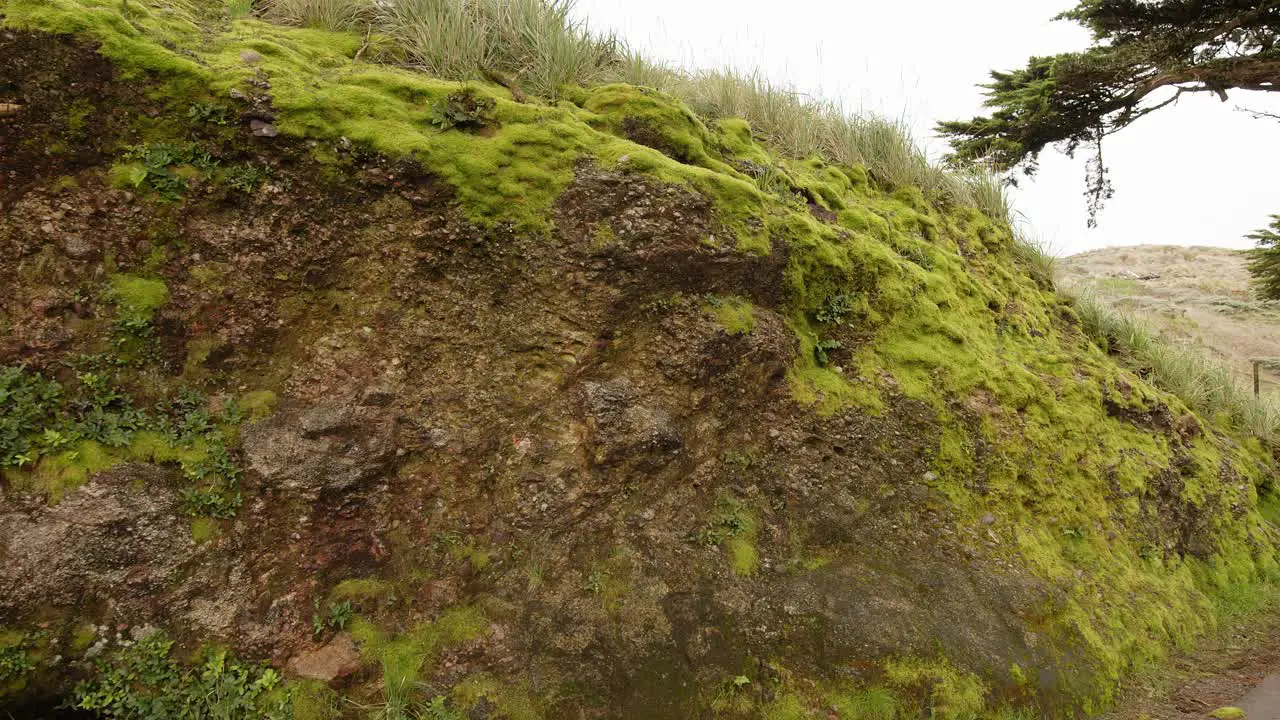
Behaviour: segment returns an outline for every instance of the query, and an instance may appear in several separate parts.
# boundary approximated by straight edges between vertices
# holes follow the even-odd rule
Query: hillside
[[[1096,250],[1066,258],[1059,263],[1061,284],[1086,290],[1111,304],[1135,312],[1165,336],[1202,347],[1231,367],[1240,383],[1252,389],[1252,357],[1280,357],[1280,303],[1259,301],[1251,290],[1244,252],[1205,247],[1138,246]],[[1280,394],[1280,371],[1264,367],[1262,375],[1264,393]]]
[[[1014,234],[990,182],[931,166],[891,125],[812,114],[830,133],[810,145],[791,143],[763,113],[748,120],[683,98],[604,74],[522,87],[497,68],[488,80],[410,62],[420,17],[366,26],[264,15],[250,2],[168,0],[6,0],[0,45],[0,365],[0,704],[15,717],[427,718],[1018,718],[1091,716],[1110,705],[1122,680],[1215,628],[1219,618],[1276,592],[1276,440],[1146,382],[1117,345],[1089,336],[1076,308]],[[766,90],[716,77],[744,97]]]

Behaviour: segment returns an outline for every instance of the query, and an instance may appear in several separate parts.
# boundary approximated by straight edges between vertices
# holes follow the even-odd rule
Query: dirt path
[[[1272,674],[1267,677],[1235,705],[1245,711],[1249,720],[1280,720],[1280,674]]]
[[[1158,676],[1147,676],[1136,681],[1123,691],[1116,710],[1104,717],[1109,720],[1206,720],[1216,708],[1238,707],[1246,711],[1248,720],[1280,720],[1280,609],[1274,609],[1268,614],[1228,626],[1216,637],[1208,638],[1196,650],[1174,659]]]

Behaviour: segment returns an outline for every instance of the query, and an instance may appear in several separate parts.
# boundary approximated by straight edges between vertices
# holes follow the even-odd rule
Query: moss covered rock
[[[5,465],[3,558],[0,625],[14,629],[11,694],[40,713],[95,669],[79,659],[56,665],[51,642],[78,646],[85,625],[164,626],[183,648],[213,642],[284,669],[351,634],[363,663],[336,692],[303,680],[259,691],[303,716],[336,717],[360,705],[512,717],[824,717],[996,717],[1021,711],[1068,717],[1105,708],[1121,679],[1213,627],[1218,608],[1268,589],[1277,578],[1274,529],[1258,509],[1274,502],[1275,459],[1265,448],[1150,384],[1084,337],[1071,305],[1025,265],[1006,221],[869,179],[866,169],[780,155],[740,120],[699,118],[669,95],[621,85],[569,90],[558,103],[519,100],[497,84],[448,82],[359,59],[363,37],[232,18],[221,3],[7,0],[0,48],[1,100],[22,108],[0,122],[0,169],[7,173],[0,224],[0,362],[10,378],[43,378],[66,392],[4,420],[16,461]],[[66,554],[76,580],[31,582],[50,547]],[[116,530],[131,539],[114,555],[96,550]],[[83,534],[71,530],[81,509],[94,519]]]

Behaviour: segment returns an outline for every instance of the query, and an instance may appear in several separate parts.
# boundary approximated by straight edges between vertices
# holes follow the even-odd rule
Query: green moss
[[[710,199],[719,223],[702,251],[785,252],[783,313],[799,348],[788,377],[794,400],[824,416],[848,410],[877,414],[906,399],[933,410],[921,432],[936,433],[931,481],[964,528],[991,514],[990,532],[998,559],[1033,572],[1058,598],[1041,610],[1041,634],[1058,655],[1073,658],[1062,682],[1087,711],[1106,704],[1122,673],[1158,662],[1170,646],[1185,642],[1280,577],[1268,523],[1280,523],[1280,496],[1267,489],[1273,462],[1256,442],[1241,450],[1212,418],[1197,422],[1204,436],[1186,444],[1126,420],[1124,414],[1186,417],[1186,406],[1120,367],[1078,332],[1077,313],[1014,266],[1012,230],[974,210],[933,207],[917,188],[899,187],[889,197],[870,184],[865,169],[781,157],[756,139],[745,121],[721,118],[712,128],[669,95],[618,85],[571,91],[573,102],[552,106],[512,102],[505,90],[477,83],[474,91],[494,102],[481,131],[442,130],[431,123],[432,106],[462,87],[400,69],[353,61],[364,39],[358,34],[282,28],[254,20],[206,25],[191,6],[155,0],[9,0],[5,25],[81,34],[98,40],[127,80],[161,80],[153,100],[187,110],[196,97],[225,94],[261,72],[269,79],[280,131],[311,140],[310,151],[338,183],[350,181],[342,137],[395,158],[410,158],[452,186],[466,216],[483,228],[505,225],[536,233],[550,229],[551,209],[581,161],[688,187]],[[133,457],[194,467],[209,450],[199,444],[177,448],[144,432],[123,448],[84,443],[50,453],[34,467],[5,473],[56,498],[111,463]],[[1159,477],[1177,475],[1179,511],[1204,518],[1205,552],[1168,552],[1142,515]],[[123,319],[149,323],[168,296],[161,281],[116,275],[110,291]],[[739,530],[718,540],[737,574],[751,574],[757,562],[754,514],[748,512]],[[729,333],[751,333],[756,315],[744,299],[706,307]],[[900,676],[963,693],[927,664],[900,667]],[[275,395],[262,390],[241,399],[252,420],[269,414]],[[191,276],[203,289],[218,289],[228,268],[196,266]],[[137,185],[146,165],[123,163],[110,172],[114,182]],[[468,544],[457,556],[481,570],[489,553]],[[609,225],[600,225],[593,242],[612,244]],[[240,58],[246,49],[262,55],[252,67]]]
[[[337,720],[342,717],[342,700],[338,693],[319,680],[295,680],[288,683],[287,690],[290,699],[289,704],[292,720]]]
[[[194,542],[201,544],[208,542],[215,538],[218,532],[218,523],[216,519],[204,517],[196,517],[191,519],[191,535]]]
[[[394,593],[394,587],[388,582],[372,578],[350,578],[341,582],[330,590],[328,597],[331,602],[380,600]]]
[[[452,648],[480,637],[489,628],[489,623],[478,609],[470,607],[449,610],[435,621],[418,624],[403,634],[391,636],[362,618],[355,618],[350,625],[350,631],[360,644],[362,657],[368,663],[378,664],[382,669],[385,684],[397,687],[409,687],[434,669],[434,665],[440,654]]]
[[[96,627],[91,623],[75,625],[68,640],[68,649],[76,657],[82,656],[87,649],[94,644],[98,636]]]
[[[254,390],[241,395],[238,400],[239,405],[245,413],[249,422],[257,422],[270,415],[274,410],[278,401],[276,393],[269,390]]]
[[[705,545],[722,547],[728,556],[731,570],[735,575],[746,576],[753,575],[759,564],[759,553],[757,547],[757,538],[759,530],[759,521],[755,514],[742,502],[730,497],[724,497],[717,502],[716,511],[698,533],[699,541]]]
[[[871,688],[866,690],[832,693],[827,695],[827,704],[834,709],[840,720],[895,720],[898,716],[899,703],[892,693],[882,688]]]
[[[1242,709],[1235,707],[1228,706],[1215,709],[1209,713],[1209,717],[1219,720],[1244,720],[1248,715]]]
[[[539,720],[544,716],[540,710],[535,694],[524,688],[501,682],[487,675],[475,675],[467,678],[455,686],[451,692],[452,698],[457,705],[465,710],[469,710],[482,704],[490,709],[491,714],[496,708],[496,715],[514,720]]]
[[[752,304],[744,299],[737,297],[708,296],[704,302],[704,307],[717,321],[726,332],[732,335],[742,335],[749,334],[755,329],[756,321]]]
[[[976,675],[959,670],[945,660],[924,660],[916,658],[903,658],[889,661],[886,665],[886,681],[901,688],[926,692],[928,716],[941,720],[978,720],[985,713],[987,688]]]
[[[126,275],[114,275],[111,280],[109,297],[116,305],[122,320],[132,322],[150,323],[155,312],[168,302],[169,294],[168,289],[163,281]]]
[[[801,698],[791,694],[786,694],[774,699],[761,708],[761,717],[765,720],[807,720],[815,716]]]

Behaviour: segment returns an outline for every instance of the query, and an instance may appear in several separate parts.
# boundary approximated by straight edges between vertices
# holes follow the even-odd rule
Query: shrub
[[[1257,293],[1263,300],[1280,300],[1280,215],[1273,215],[1270,226],[1247,236],[1248,238],[1256,241],[1257,246],[1249,252],[1248,270],[1253,277]]]
[[[77,685],[70,703],[71,708],[96,713],[99,717],[126,720],[159,720],[173,718],[219,718],[223,720],[283,720],[289,716],[287,693],[273,692],[281,681],[275,670],[242,664],[221,650],[207,652],[202,663],[196,667],[184,667],[171,657],[172,641],[159,632],[128,646],[120,648],[97,662],[96,676]]]

